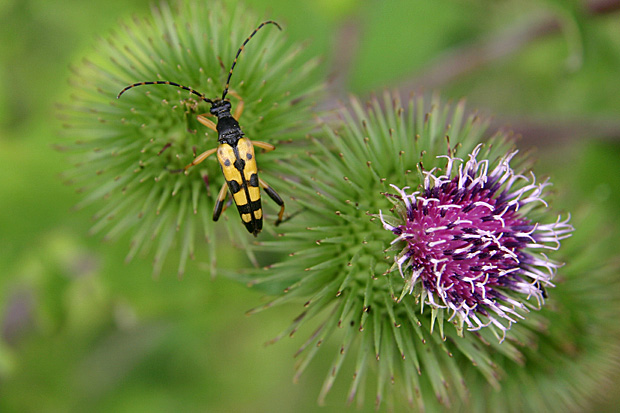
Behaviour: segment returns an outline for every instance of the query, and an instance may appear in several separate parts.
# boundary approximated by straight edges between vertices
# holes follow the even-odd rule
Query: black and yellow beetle
[[[226,200],[229,190],[238,209],[242,220],[249,232],[256,236],[262,230],[262,219],[263,215],[260,194],[260,186],[281,207],[275,225],[282,222],[284,211],[284,203],[282,199],[265,181],[258,177],[258,173],[254,150],[254,145],[267,151],[275,150],[274,146],[266,142],[252,141],[245,137],[237,121],[242,113],[244,105],[243,101],[237,94],[229,92],[240,100],[234,115],[231,114],[231,102],[225,99],[229,91],[230,80],[238,58],[247,43],[256,33],[259,29],[268,24],[273,24],[281,30],[280,26],[274,21],[265,21],[258,26],[242,44],[233,60],[221,98],[212,100],[205,97],[205,95],[191,88],[169,81],[150,81],[131,84],[120,91],[117,98],[129,89],[144,85],[170,85],[189,91],[211,105],[210,113],[217,118],[217,124],[210,120],[204,115],[198,115],[197,119],[200,123],[217,132],[219,144],[217,148],[210,149],[199,155],[188,165],[184,168],[185,172],[191,167],[200,163],[213,154],[217,152],[217,157],[226,181],[219,192],[214,209],[213,220],[217,221],[225,208]]]

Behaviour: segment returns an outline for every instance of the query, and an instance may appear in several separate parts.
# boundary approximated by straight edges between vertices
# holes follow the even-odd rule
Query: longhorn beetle
[[[136,83],[129,85],[120,91],[117,98],[129,89],[144,85],[171,85],[188,91],[211,105],[210,113],[217,118],[217,123],[207,119],[206,115],[198,115],[197,120],[205,126],[217,132],[219,144],[217,148],[210,149],[197,156],[193,161],[184,168],[185,174],[190,167],[200,163],[213,154],[217,152],[217,156],[226,181],[219,192],[213,212],[213,220],[217,221],[226,206],[226,200],[229,189],[240,214],[242,220],[249,232],[256,236],[262,230],[262,211],[260,195],[260,186],[280,207],[276,226],[282,222],[284,210],[284,203],[282,199],[265,181],[258,177],[254,149],[254,145],[269,152],[276,147],[266,142],[256,141],[250,141],[243,133],[238,122],[244,106],[243,100],[235,93],[229,90],[230,80],[239,56],[250,39],[264,26],[268,24],[273,24],[281,30],[279,24],[274,21],[265,21],[258,26],[246,39],[238,50],[231,66],[221,98],[209,99],[203,94],[189,87],[170,81],[149,81]],[[231,115],[231,103],[226,98],[228,92],[240,100],[239,104],[233,115]]]

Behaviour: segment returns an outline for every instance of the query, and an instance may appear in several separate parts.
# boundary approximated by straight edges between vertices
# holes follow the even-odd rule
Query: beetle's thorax
[[[217,121],[218,141],[221,143],[226,143],[232,146],[235,146],[238,140],[243,137],[243,133],[236,119],[231,114],[231,105],[229,101],[223,100],[215,100],[209,112],[217,117]]]

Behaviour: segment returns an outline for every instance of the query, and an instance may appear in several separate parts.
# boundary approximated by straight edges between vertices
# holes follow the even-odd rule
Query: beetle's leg
[[[260,141],[255,141],[253,140],[251,141],[253,145],[262,149],[266,151],[267,152],[273,151],[276,147],[273,145],[266,142]]]
[[[217,151],[217,147],[212,149],[211,149],[204,152],[196,157],[191,163],[184,167],[184,171],[186,171],[191,167],[196,165],[200,163]]]
[[[236,92],[232,90],[229,90],[228,93],[239,100],[239,102],[238,102],[234,113],[233,116],[236,120],[239,120],[244,108],[244,102],[240,95]]]
[[[284,208],[285,210],[284,202],[277,192],[272,188],[261,178],[259,178],[259,182],[260,186],[264,189],[267,194],[274,202],[281,207],[280,212],[279,210],[278,218],[275,223],[276,226],[280,224],[283,220]]]
[[[214,209],[213,216],[213,221],[217,221],[222,213],[226,208],[225,202],[228,195],[228,189],[226,181],[221,188],[218,194]]]
[[[197,120],[202,124],[207,127],[217,132],[217,130],[216,123],[210,120],[206,117],[207,115],[208,114],[197,115]]]

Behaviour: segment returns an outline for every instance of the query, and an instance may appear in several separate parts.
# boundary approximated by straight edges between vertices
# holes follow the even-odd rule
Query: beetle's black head
[[[219,100],[219,99],[212,102],[212,107],[211,105],[210,113],[214,115],[218,118],[230,116],[231,107],[231,103],[227,100]]]

